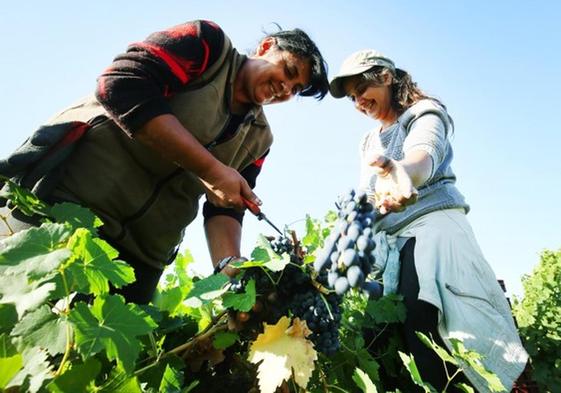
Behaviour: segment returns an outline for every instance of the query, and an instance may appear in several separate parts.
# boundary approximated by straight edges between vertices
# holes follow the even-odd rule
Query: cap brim
[[[343,85],[344,80],[349,77],[358,75],[362,73],[371,69],[374,65],[369,65],[367,66],[357,67],[352,70],[338,75],[333,78],[330,83],[329,88],[330,94],[335,98],[342,98],[347,95]]]

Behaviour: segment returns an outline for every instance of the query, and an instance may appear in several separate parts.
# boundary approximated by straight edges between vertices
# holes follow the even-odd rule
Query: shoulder
[[[424,116],[435,115],[440,119],[447,130],[452,129],[453,127],[453,122],[444,105],[433,99],[424,99],[419,101],[410,107],[403,113],[399,116],[398,121],[407,131],[413,122]]]

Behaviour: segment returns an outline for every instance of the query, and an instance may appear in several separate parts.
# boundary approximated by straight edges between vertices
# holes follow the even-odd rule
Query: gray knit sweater
[[[408,151],[419,150],[427,151],[432,160],[432,169],[430,177],[422,186],[418,187],[418,199],[416,203],[407,207],[405,211],[377,217],[375,228],[378,231],[382,230],[392,234],[423,215],[433,211],[452,208],[463,208],[467,214],[469,207],[455,185],[456,178],[450,165],[453,157],[453,152],[450,142],[453,126],[450,118],[445,109],[434,100],[426,99],[418,102],[403,113],[394,124],[381,132],[377,129],[368,132],[360,143],[361,167],[360,183],[359,188],[366,191],[369,195],[373,195],[376,176],[374,171],[367,163],[367,158],[374,153],[381,153],[395,160],[401,160]]]

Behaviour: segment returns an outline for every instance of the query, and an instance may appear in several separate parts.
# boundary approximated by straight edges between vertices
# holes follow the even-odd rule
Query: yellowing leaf
[[[260,334],[250,348],[249,361],[255,364],[259,363],[258,370],[259,386],[261,393],[274,393],[284,380],[288,380],[293,374],[295,382],[303,388],[305,388],[314,369],[314,362],[317,358],[317,354],[311,342],[305,338],[310,332],[305,323],[296,318],[294,324],[290,327],[290,319],[284,316],[274,325],[264,324],[264,332]]]

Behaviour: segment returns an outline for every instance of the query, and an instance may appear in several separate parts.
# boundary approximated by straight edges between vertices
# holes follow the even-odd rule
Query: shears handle
[[[242,196],[242,200],[245,205],[251,212],[253,214],[257,216],[257,215],[261,214],[261,210],[259,206],[253,202],[243,197]]]

